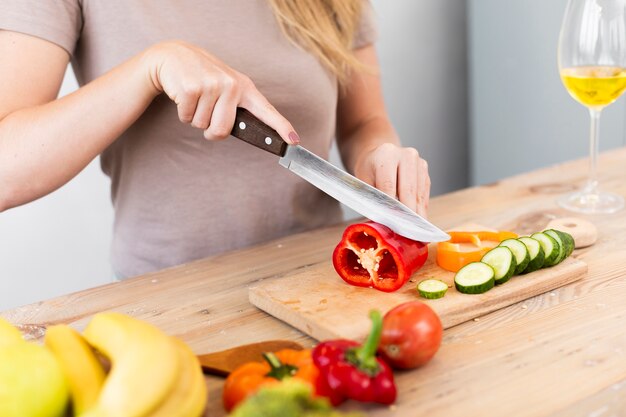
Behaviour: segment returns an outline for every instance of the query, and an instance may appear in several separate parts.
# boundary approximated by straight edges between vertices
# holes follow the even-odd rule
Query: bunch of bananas
[[[82,334],[65,325],[49,326],[45,338],[45,347],[56,359],[64,377],[72,406],[72,415],[82,417],[198,417],[203,415],[207,399],[206,387],[199,362],[188,346],[178,339],[169,336],[150,324],[119,313],[106,312],[95,315]],[[57,417],[61,415],[57,410],[45,414],[14,414],[23,417]],[[94,349],[110,361],[110,372],[106,372]]]

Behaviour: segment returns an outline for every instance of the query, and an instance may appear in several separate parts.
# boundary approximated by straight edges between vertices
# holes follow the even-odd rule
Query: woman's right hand
[[[80,172],[88,163],[109,146],[142,115],[156,96],[164,92],[176,102],[181,120],[203,129],[208,139],[221,139],[228,136],[234,124],[237,106],[244,107],[277,131],[287,143],[297,143],[298,139],[291,124],[274,109],[247,77],[233,70],[202,49],[180,42],[166,42],[151,47],[64,97],[56,99],[70,56],[62,47],[34,36],[8,31],[0,31],[0,55],[11,59],[0,59],[0,137],[0,211],[32,201],[60,187]]]
[[[249,78],[233,69],[203,49],[180,41],[171,41],[158,44],[150,48],[147,52],[151,78],[157,93],[164,92],[177,106],[180,120],[204,131],[204,138],[211,140],[218,140],[227,138],[234,127],[237,106],[247,109],[262,121],[277,131],[280,136],[289,144],[299,144],[299,138],[291,124],[279,113],[257,89]]]

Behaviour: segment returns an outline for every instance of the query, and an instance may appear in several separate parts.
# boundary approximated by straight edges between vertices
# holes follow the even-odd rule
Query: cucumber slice
[[[543,267],[549,267],[554,266],[557,262],[559,258],[561,251],[559,243],[552,237],[544,233],[541,232],[531,235],[531,237],[539,241],[544,251],[545,258]]]
[[[522,237],[517,239],[527,247],[530,258],[530,261],[527,266],[522,273],[523,274],[533,272],[542,268],[544,263],[545,258],[545,254],[541,245],[539,241],[530,237]]]
[[[553,229],[549,229],[551,230],[557,234],[558,234],[562,241],[564,245],[564,248],[566,253],[565,257],[569,257],[573,251],[575,247],[575,242],[573,238],[569,233],[563,232],[559,230]]]
[[[495,285],[500,285],[508,281],[513,275],[516,269],[516,260],[511,249],[505,246],[499,246],[492,249],[483,256],[481,262],[486,263],[494,269],[495,273],[494,277],[495,281]]]
[[[495,270],[490,266],[481,262],[473,262],[461,268],[456,274],[454,280],[456,289],[461,293],[470,294],[481,294],[493,288],[495,283]]]
[[[519,274],[526,269],[530,261],[530,256],[527,247],[520,241],[516,239],[507,239],[502,241],[499,246],[505,246],[509,248],[513,253],[517,265],[514,274],[515,275]]]
[[[551,230],[544,230],[542,233],[546,234],[550,236],[555,240],[556,240],[559,245],[560,248],[559,255],[558,259],[555,261],[555,265],[561,263],[567,256],[567,250],[565,246],[565,242],[564,242],[559,234],[554,230],[550,229]]]
[[[422,281],[418,284],[417,289],[419,293],[423,298],[430,299],[438,299],[443,297],[448,290],[448,286],[445,282],[435,279],[427,279]]]

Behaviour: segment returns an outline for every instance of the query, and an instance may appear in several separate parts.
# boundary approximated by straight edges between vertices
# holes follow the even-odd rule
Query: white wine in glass
[[[621,210],[624,206],[624,198],[619,195],[601,191],[598,184],[597,173],[597,164],[599,132],[599,120],[602,109],[619,98],[626,89],[626,0],[569,0],[561,28],[558,57],[560,75],[563,83],[572,97],[588,108],[591,118],[590,141],[590,158],[589,177],[587,183],[582,190],[562,197],[557,201],[561,206],[572,211],[589,214],[602,213],[611,213]]]

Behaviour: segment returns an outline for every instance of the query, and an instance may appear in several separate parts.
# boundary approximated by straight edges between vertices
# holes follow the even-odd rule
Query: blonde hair
[[[323,65],[335,74],[340,84],[345,85],[352,70],[364,69],[364,65],[353,55],[353,42],[359,26],[363,11],[363,0],[268,0],[271,6],[283,32],[290,40],[308,51],[318,58]]]

